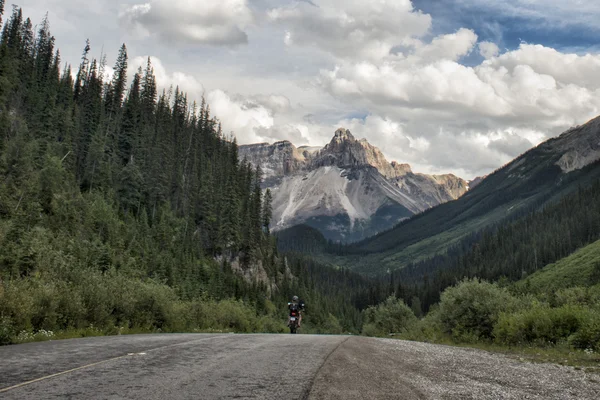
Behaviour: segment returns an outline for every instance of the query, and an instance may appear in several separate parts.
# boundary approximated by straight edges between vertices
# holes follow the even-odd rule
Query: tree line
[[[395,272],[390,277],[391,285],[399,296],[410,302],[413,298],[417,298],[424,310],[437,303],[441,292],[464,278],[478,278],[490,281],[500,281],[513,282],[525,278],[534,272],[571,254],[578,249],[600,239],[600,180],[596,180],[591,186],[583,187],[557,201],[547,205],[538,211],[532,211],[517,219],[499,224],[494,227],[472,234],[448,250],[448,252],[420,262],[412,263],[403,269]],[[590,167],[595,168],[597,164]]]
[[[369,285],[366,281],[323,266],[281,256],[270,233],[271,194],[261,190],[262,171],[238,157],[238,147],[234,135],[226,134],[203,98],[198,105],[178,87],[160,91],[150,58],[144,67],[130,74],[126,44],[120,48],[112,77],[107,79],[107,57],[93,58],[91,43],[86,42],[77,68],[62,63],[47,16],[36,31],[17,6],[3,22],[5,1],[0,0],[0,265],[0,343],[15,341],[20,332],[96,328],[111,333],[114,328],[152,330],[228,329],[242,331],[280,331],[285,320],[285,303],[292,292],[305,297],[314,315],[313,330],[325,324],[342,329],[358,329],[362,301],[347,301]],[[326,284],[314,277],[328,276]]]

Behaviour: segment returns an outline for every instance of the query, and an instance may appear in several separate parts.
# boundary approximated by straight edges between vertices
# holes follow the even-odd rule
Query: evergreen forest
[[[0,343],[18,342],[37,336],[102,334],[136,332],[221,330],[244,332],[285,330],[286,302],[295,293],[306,299],[308,315],[306,331],[359,331],[361,322],[361,309],[380,300],[364,278],[291,256],[282,258],[269,231],[271,212],[270,192],[261,192],[262,172],[239,158],[235,137],[225,134],[203,98],[197,103],[177,87],[160,91],[150,58],[144,68],[129,72],[126,44],[120,48],[111,79],[106,78],[107,57],[93,58],[92,43],[83,42],[80,64],[73,66],[62,62],[47,17],[37,27],[16,7],[4,13],[5,0],[0,0],[2,32],[0,42]]]

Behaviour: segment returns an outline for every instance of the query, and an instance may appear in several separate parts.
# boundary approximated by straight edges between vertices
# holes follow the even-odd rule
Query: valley
[[[373,275],[399,270],[411,263],[416,263],[446,252],[472,235],[479,234],[508,222],[516,220],[556,202],[579,189],[591,185],[600,178],[600,166],[597,161],[599,156],[600,119],[594,119],[586,124],[571,130],[534,148],[488,176],[475,187],[459,198],[420,213],[390,229],[350,246],[323,246],[330,250],[320,251],[320,258],[336,265]],[[286,248],[294,248],[293,244],[281,243]],[[291,236],[284,233],[283,238]],[[576,164],[569,160],[578,160]]]

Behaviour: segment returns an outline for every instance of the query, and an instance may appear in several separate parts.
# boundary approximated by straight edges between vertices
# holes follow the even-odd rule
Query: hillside
[[[399,269],[407,265],[445,252],[464,238],[501,222],[517,218],[557,200],[581,187],[588,186],[600,177],[600,164],[596,161],[599,153],[600,118],[571,130],[532,149],[487,177],[478,185],[459,199],[437,206],[401,223],[392,229],[350,246],[329,250],[325,256],[330,262],[369,274],[378,274]]]
[[[572,254],[554,263],[549,265],[516,283],[515,287],[521,291],[529,293],[551,293],[561,289],[576,287],[589,287],[600,283],[600,241],[597,241],[578,250]]]
[[[294,293],[309,299],[313,319],[309,328],[318,333],[325,325],[356,331],[360,325],[360,308],[381,300],[368,281],[356,275],[292,257],[280,257],[268,229],[271,216],[271,200],[261,192],[262,174],[248,163],[239,161],[237,143],[223,135],[219,121],[210,114],[207,103],[193,104],[179,88],[160,93],[151,61],[128,82],[128,47],[121,46],[111,82],[104,82],[105,61],[92,58],[90,42],[86,43],[81,63],[74,75],[69,65],[63,66],[46,18],[33,33],[33,24],[16,6],[4,25],[0,42],[0,344],[32,339],[51,331],[75,336],[135,332],[212,330],[253,331],[280,331],[285,329],[285,304]]]
[[[540,210],[532,211],[518,218],[499,224],[493,228],[466,236],[444,254],[408,264],[405,268],[393,272],[390,277],[393,286],[410,297],[418,296],[425,309],[437,302],[442,291],[465,277],[499,281],[516,282],[534,273],[544,267],[571,255],[575,251],[600,239],[600,178],[594,184],[585,188],[580,188],[556,202],[550,203]]]

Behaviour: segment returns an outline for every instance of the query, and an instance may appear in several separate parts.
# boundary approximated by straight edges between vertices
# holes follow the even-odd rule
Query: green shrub
[[[465,280],[456,286],[447,289],[441,294],[440,309],[440,321],[445,332],[452,335],[455,340],[462,342],[472,342],[481,339],[491,339],[493,330],[500,313],[512,310],[518,306],[517,300],[505,289],[484,281],[472,280]]]
[[[383,332],[373,323],[365,323],[362,328],[362,335],[371,337],[382,336],[383,336]]]
[[[13,342],[16,331],[12,320],[8,317],[4,316],[0,316],[0,345],[4,345],[9,344]]]
[[[582,321],[578,331],[569,338],[569,344],[576,348],[584,350],[590,349],[596,351],[600,351],[600,312],[597,308],[596,310],[588,310],[586,317]]]
[[[575,287],[559,290],[554,293],[551,304],[556,307],[559,307],[565,305],[585,305],[589,306],[600,305],[600,285],[589,287]]]
[[[432,306],[428,314],[411,327],[402,337],[409,340],[414,340],[437,343],[442,342],[447,342],[449,337],[444,333],[444,329],[440,319],[439,305]]]
[[[400,333],[404,332],[416,323],[417,319],[412,310],[400,299],[390,296],[386,301],[376,306],[371,306],[364,311],[364,323],[362,333],[368,336],[380,336],[395,333]]]
[[[582,323],[591,317],[590,311],[579,306],[574,306],[568,305],[557,308],[552,308],[546,304],[538,304],[532,308],[513,313],[502,313],[494,330],[494,335],[497,341],[501,343],[513,345],[522,344],[535,344],[540,345],[555,344],[562,341],[566,341],[570,336],[578,331],[582,325]]]
[[[31,322],[34,311],[34,297],[35,289],[37,285],[33,285],[30,280],[18,280],[14,281],[8,280],[0,282],[0,316],[6,318],[11,321],[10,323],[13,328],[15,333],[32,328]]]
[[[330,313],[328,317],[322,327],[322,333],[333,334],[339,334],[343,333],[343,329],[339,321],[335,316]]]

